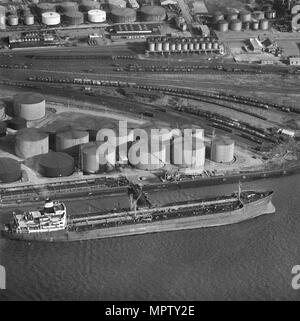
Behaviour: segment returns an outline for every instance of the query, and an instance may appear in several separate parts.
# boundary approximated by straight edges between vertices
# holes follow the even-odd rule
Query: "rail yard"
[[[1,92],[0,103],[1,113],[0,164],[1,206],[6,207],[43,202],[45,197],[67,199],[84,198],[93,199],[102,194],[108,197],[124,194],[131,184],[139,184],[149,195],[157,189],[168,190],[234,182],[291,174],[299,171],[300,110],[299,106],[300,64],[300,53],[297,44],[300,40],[295,21],[294,2],[288,8],[284,1],[276,1],[272,4],[241,5],[234,9],[221,6],[215,8],[207,1],[193,1],[193,8],[188,11],[182,1],[171,4],[150,5],[143,1],[132,4],[84,0],[80,2],[45,3],[33,4],[28,2],[3,4],[0,11],[1,18],[0,83]],[[113,164],[107,160],[103,166],[98,163],[95,154],[102,142],[97,137],[97,132],[103,128],[108,128],[119,134],[118,121],[126,119],[129,132],[139,127],[150,133],[151,129],[173,128],[182,130],[189,127],[202,130],[202,148],[197,160],[201,166],[174,163],[169,149],[164,149],[156,166],[133,165],[128,161],[129,155],[117,155],[117,162]],[[196,10],[197,2],[202,3],[201,11]]]

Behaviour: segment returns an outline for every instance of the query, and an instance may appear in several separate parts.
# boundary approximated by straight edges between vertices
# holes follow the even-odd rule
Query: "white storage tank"
[[[230,137],[224,136],[214,138],[211,145],[211,160],[215,162],[222,163],[229,163],[233,161],[234,157],[234,150],[235,142]]]
[[[28,13],[24,15],[24,24],[27,25],[33,25],[34,23],[34,16],[30,13]]]
[[[105,21],[106,19],[106,12],[102,10],[97,9],[93,9],[93,10],[88,11],[88,21],[95,23],[100,23]]]
[[[100,150],[99,152],[99,147],[103,145],[104,141],[94,141],[96,142],[91,142],[86,144],[82,146],[81,151],[82,170],[86,173],[93,173],[102,172],[106,171],[107,167],[107,160],[106,160],[104,155],[101,155]]]
[[[42,95],[34,93],[19,93],[21,94],[16,94],[14,97],[14,104],[13,102],[14,110],[14,114],[16,117],[20,117],[26,119],[24,120],[31,121],[36,120],[45,117],[46,108],[46,104],[45,99]]]
[[[67,129],[69,130],[64,130],[56,134],[56,151],[61,151],[72,147],[77,145],[84,144],[89,142],[89,134],[87,131],[81,130],[71,129]]]
[[[7,19],[8,24],[11,26],[17,26],[19,22],[19,17],[15,14],[11,14],[13,15],[9,15]]]
[[[60,14],[59,14],[56,12],[45,12],[43,13],[42,14],[42,23],[49,26],[56,25],[60,24]]]
[[[25,128],[18,131],[15,138],[15,151],[16,155],[22,158],[29,158],[38,155],[48,153],[49,149],[49,141],[48,134],[39,130],[35,128]]]

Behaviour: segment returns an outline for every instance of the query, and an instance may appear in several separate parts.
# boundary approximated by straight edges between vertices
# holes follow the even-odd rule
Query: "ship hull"
[[[27,241],[54,242],[62,242],[86,240],[107,238],[134,235],[171,231],[194,229],[220,226],[234,224],[266,214],[270,214],[275,212],[275,208],[272,202],[272,193],[266,197],[257,201],[245,205],[241,208],[231,211],[197,216],[183,217],[176,219],[163,220],[146,223],[140,223],[107,228],[95,229],[80,231],[69,231],[65,230],[54,232],[50,232],[23,234],[12,233],[3,231],[3,236],[10,239]]]

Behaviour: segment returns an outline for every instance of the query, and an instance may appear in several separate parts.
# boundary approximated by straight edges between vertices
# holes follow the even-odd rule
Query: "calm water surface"
[[[0,291],[0,299],[5,300],[182,300],[274,300],[283,299],[300,300],[300,291],[292,290],[291,283],[292,276],[291,271],[292,266],[300,263],[300,175],[244,184],[243,188],[271,188],[275,190],[274,203],[277,209],[276,214],[266,215],[253,220],[230,226],[184,231],[171,232],[119,238],[60,244],[26,243],[0,239],[0,264],[6,266],[7,276],[7,291]],[[204,195],[218,192],[227,193],[237,186],[226,185],[221,187],[210,187],[181,193]],[[163,193],[159,196],[167,201],[180,197],[179,191],[176,196]],[[0,224],[7,219],[7,215],[1,213]]]

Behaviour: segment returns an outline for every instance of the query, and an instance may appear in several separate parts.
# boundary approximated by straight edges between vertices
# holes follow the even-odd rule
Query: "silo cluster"
[[[234,159],[234,154],[235,142],[230,137],[224,136],[220,136],[213,139],[211,145],[211,160],[215,162],[222,163],[229,163],[233,161]]]
[[[71,129],[70,129],[56,133],[56,151],[60,151],[82,144],[88,143],[89,141],[89,134],[87,131],[81,130]]]
[[[34,128],[25,128],[18,131],[15,138],[15,151],[16,155],[22,158],[26,159],[41,154],[48,153],[49,149],[49,138],[47,133],[43,132],[38,129]]]
[[[20,117],[25,119],[27,121],[31,121],[43,118],[45,116],[46,108],[45,98],[42,95],[34,93],[20,93],[22,94],[17,94],[14,96],[14,100],[13,104],[14,108],[14,114],[16,117]]]
[[[20,179],[22,175],[21,170],[21,166],[19,162],[14,159],[5,157],[1,157],[3,158],[0,158],[0,183],[7,183],[14,182]]]
[[[106,12],[102,10],[97,9],[93,9],[88,11],[88,20],[89,22],[98,23],[104,22],[106,19]]]
[[[163,21],[166,17],[165,9],[163,7],[157,6],[142,6],[140,10],[140,16],[142,21]]]
[[[75,162],[73,157],[65,153],[59,152],[48,152],[50,153],[45,154],[40,157],[39,164],[39,171],[43,176],[48,177],[62,177],[71,175],[74,172],[75,168]]]
[[[129,8],[119,9],[121,8],[116,8],[111,11],[111,18],[113,22],[118,23],[131,23],[136,21],[136,11],[133,9]]]
[[[159,53],[171,53],[194,52],[207,52],[205,51],[220,52],[222,49],[222,45],[219,44],[217,40],[210,38],[198,38],[194,37],[188,38],[179,38],[157,37],[150,37],[147,39],[148,45],[148,52]]]

